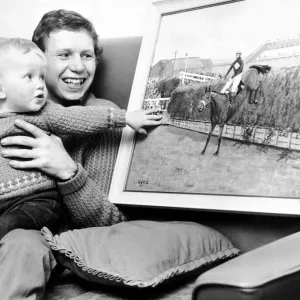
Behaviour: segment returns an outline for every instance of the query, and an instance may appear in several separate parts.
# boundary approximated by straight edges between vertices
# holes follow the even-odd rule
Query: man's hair
[[[77,12],[62,9],[58,10],[54,10],[47,13],[43,16],[36,28],[33,34],[32,40],[44,53],[46,49],[46,41],[49,37],[52,32],[63,30],[67,30],[76,32],[84,29],[90,34],[93,40],[94,46],[94,50],[96,57],[96,62],[98,63],[101,57],[103,51],[99,44],[98,36],[92,23],[87,19],[82,16]]]
[[[0,56],[6,53],[12,49],[14,49],[20,51],[21,54],[25,54],[29,52],[34,49],[40,51],[36,44],[31,41],[27,39],[19,38],[7,38],[3,37],[1,38],[0,39]]]

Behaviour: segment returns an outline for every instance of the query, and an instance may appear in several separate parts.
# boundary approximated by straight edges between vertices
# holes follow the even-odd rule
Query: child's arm
[[[89,135],[97,133],[103,129],[119,127],[124,127],[126,124],[125,120],[126,111],[124,110],[111,107],[101,106],[78,106],[64,107],[49,100],[41,112],[46,120],[47,124],[54,133],[59,134],[66,134]]]
[[[101,106],[78,106],[64,107],[49,101],[44,108],[42,112],[50,129],[57,134],[70,134],[89,135],[97,133],[103,129],[120,127],[124,127],[126,124],[140,133],[147,133],[143,126],[150,126],[161,125],[162,116],[152,114],[158,111],[156,109],[144,110],[140,110],[131,112],[127,112],[124,110],[111,107]]]

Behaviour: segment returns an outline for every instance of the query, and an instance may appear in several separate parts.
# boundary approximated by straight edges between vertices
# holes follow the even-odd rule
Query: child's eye
[[[29,79],[32,79],[32,74],[28,73],[27,75],[26,73],[26,77]]]

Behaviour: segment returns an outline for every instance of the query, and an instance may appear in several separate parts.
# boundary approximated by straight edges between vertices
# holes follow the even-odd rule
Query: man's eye
[[[82,58],[85,60],[89,60],[93,59],[94,56],[90,54],[86,54],[82,55]]]
[[[69,58],[69,53],[62,53],[58,55],[61,59],[65,59]]]
[[[45,81],[45,75],[41,75],[40,78],[42,81]]]
[[[29,79],[32,79],[32,74],[28,73],[28,75],[27,73],[25,77]]]

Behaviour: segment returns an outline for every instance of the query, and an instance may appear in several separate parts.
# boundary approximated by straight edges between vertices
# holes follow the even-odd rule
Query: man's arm
[[[235,61],[234,61],[229,68],[224,78],[228,77],[227,76],[233,68]]]
[[[2,152],[7,158],[11,158],[10,164],[13,168],[20,169],[37,169],[55,178],[63,180],[69,178],[73,172],[77,169],[77,165],[66,151],[60,138],[54,135],[49,136],[43,130],[32,124],[18,118],[15,122],[15,126],[31,134],[33,136],[9,136],[1,140],[1,144],[5,146],[24,146],[27,148],[9,147],[2,148]],[[22,158],[27,160],[14,160],[14,158]]]
[[[77,141],[76,154],[81,153],[80,157],[81,164],[78,164],[78,173],[72,178],[65,182],[58,182],[58,186],[62,195],[69,212],[74,225],[79,228],[95,226],[108,226],[126,220],[125,215],[113,204],[109,201],[108,196],[111,181],[119,148],[122,133],[122,129],[117,129],[104,131],[99,135],[92,136],[87,139],[81,139],[81,143]],[[100,101],[88,106],[95,109],[99,104],[103,107],[110,106],[114,108],[118,108],[115,104],[109,101]],[[69,147],[73,148],[72,142]]]
[[[224,78],[228,77],[227,76],[234,67],[234,65],[238,62],[237,58],[231,65],[228,70]]]
[[[110,185],[121,140],[122,129],[116,129],[103,132],[101,135],[96,135],[85,140],[78,146],[77,153],[83,153],[82,164],[78,164],[78,172],[75,177],[68,181],[59,183],[58,186],[63,196],[64,200],[74,224],[76,227],[105,226],[111,225],[126,220],[126,216],[114,204],[109,201],[107,196],[109,192]],[[117,105],[110,101],[102,99],[94,99],[94,101],[89,101],[85,107],[111,107],[118,110]]]
[[[5,145],[21,145],[29,147],[31,149],[7,149],[6,157],[10,158],[18,157],[28,159],[25,161],[11,160],[12,167],[19,169],[26,169],[33,168],[38,169],[60,180],[68,181],[57,184],[62,194],[67,207],[68,207],[74,226],[79,227],[110,225],[122,221],[126,219],[123,213],[113,204],[109,202],[106,195],[108,191],[103,191],[96,182],[80,164],[76,164],[65,149],[60,139],[52,135],[48,136],[44,131],[33,125],[22,120],[16,121],[16,126],[30,133],[34,137],[24,136],[14,136],[5,138],[6,142]],[[79,169],[75,177],[70,180],[67,180],[77,168]],[[113,149],[118,150],[117,144]],[[117,154],[112,152],[113,156]]]
[[[81,228],[99,226],[106,226],[121,222],[126,220],[125,215],[112,203],[108,199],[106,194],[99,187],[82,166],[81,164],[78,164],[78,171],[75,177],[70,180],[71,181],[58,183],[59,188],[73,223],[76,228]]]

